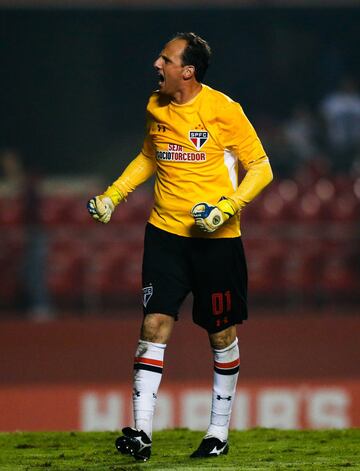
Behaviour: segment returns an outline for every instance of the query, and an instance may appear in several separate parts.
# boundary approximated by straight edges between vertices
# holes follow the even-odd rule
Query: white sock
[[[164,352],[167,344],[160,344],[139,340],[138,347],[136,351],[134,363],[133,401],[135,428],[144,431],[151,439],[152,433],[152,425],[157,396],[157,392],[161,381],[162,376]]]
[[[212,395],[212,404],[210,425],[205,436],[213,436],[218,438],[223,441],[227,440],[232,406],[239,372],[240,358],[237,337],[232,344],[222,350],[213,349],[214,359],[214,379]]]

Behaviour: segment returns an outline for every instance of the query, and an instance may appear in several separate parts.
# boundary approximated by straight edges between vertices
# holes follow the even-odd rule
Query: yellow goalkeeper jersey
[[[222,93],[202,84],[202,89],[192,101],[179,105],[155,91],[150,98],[147,108],[147,133],[141,153],[136,157],[119,178],[105,194],[114,197],[111,188],[118,190],[123,197],[148,178],[155,172],[154,206],[148,221],[153,225],[168,232],[187,237],[228,238],[240,236],[240,211],[213,233],[204,233],[196,227],[190,211],[195,204],[201,202],[216,204],[223,195],[232,198],[238,210],[253,199],[272,178],[271,168],[261,143],[254,129],[242,110],[241,106]],[[238,164],[239,160],[247,173],[238,187]]]
[[[200,93],[190,102],[180,105],[163,98],[157,93],[152,95],[147,106],[148,120],[148,132],[142,151],[147,156],[157,161],[157,169],[154,193],[155,203],[149,222],[159,228],[182,236],[233,237],[240,235],[239,212],[212,234],[205,234],[195,227],[190,211],[194,204],[203,201],[216,204],[222,196],[230,196],[238,189],[238,160],[247,170],[249,163],[265,156],[265,152],[257,135],[239,105],[223,94],[204,85]]]

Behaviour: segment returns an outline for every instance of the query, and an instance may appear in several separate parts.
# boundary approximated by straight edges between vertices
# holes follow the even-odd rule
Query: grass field
[[[220,471],[241,470],[315,470],[342,470],[346,468],[353,470],[360,470],[360,429],[321,431],[283,431],[268,429],[256,429],[240,432],[230,432],[230,450],[228,455],[209,459],[189,459],[189,453],[199,444],[203,433],[180,429],[154,433],[153,455],[147,463],[136,462],[132,457],[120,455],[115,449],[114,442],[118,434],[113,432],[25,433],[0,433],[0,471],[58,470],[97,471],[194,470],[199,471],[211,469]]]

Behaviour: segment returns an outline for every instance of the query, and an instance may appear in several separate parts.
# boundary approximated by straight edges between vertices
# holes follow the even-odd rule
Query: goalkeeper
[[[116,441],[117,451],[132,455],[136,459],[146,461],[151,455],[152,423],[157,394],[162,376],[165,351],[182,302],[189,293],[193,294],[193,321],[207,331],[214,358],[214,368],[211,415],[208,429],[198,448],[191,456],[199,459],[224,454],[229,451],[228,432],[240,362],[236,325],[247,319],[247,272],[240,231],[240,217],[242,209],[272,180],[271,167],[257,134],[245,115],[240,105],[222,93],[211,88],[202,83],[210,58],[210,49],[206,41],[193,33],[179,33],[167,43],[154,63],[158,78],[158,90],[151,95],[147,108],[147,131],[142,150],[112,185],[102,194],[89,200],[88,209],[94,219],[104,224],[108,223],[115,208],[126,199],[129,193],[155,173],[154,205],[145,230],[142,282],[144,316],[134,362],[133,399],[135,427],[124,427],[122,435]],[[238,167],[239,161],[247,173],[238,184]]]

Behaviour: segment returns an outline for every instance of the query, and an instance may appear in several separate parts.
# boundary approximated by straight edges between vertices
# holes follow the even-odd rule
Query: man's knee
[[[174,323],[174,318],[168,315],[157,313],[149,314],[144,317],[143,323],[141,329],[141,339],[144,340],[155,343],[167,343],[170,337]]]
[[[237,335],[236,331],[236,327],[237,326],[233,325],[222,331],[217,333],[209,334],[209,338],[211,346],[216,349],[220,350],[225,348],[232,344],[235,340]]]

